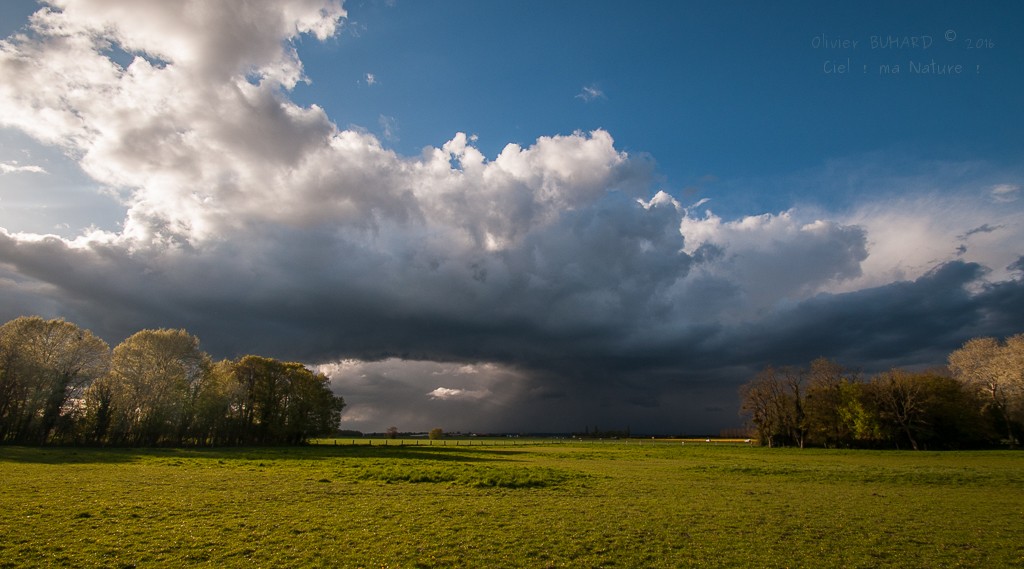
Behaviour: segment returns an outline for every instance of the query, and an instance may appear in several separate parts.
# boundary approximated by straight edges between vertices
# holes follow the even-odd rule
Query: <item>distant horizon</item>
[[[141,329],[184,328],[218,359],[254,354],[303,363],[331,377],[333,392],[347,399],[342,428],[366,430],[397,426],[504,432],[562,432],[583,425],[629,425],[638,432],[717,432],[739,424],[737,388],[766,365],[804,365],[820,356],[873,372],[936,366],[971,337],[1020,334],[1024,309],[1024,83],[1024,4],[908,2],[864,8],[841,2],[746,3],[742,7],[705,0],[631,6],[606,1],[328,0],[216,3],[193,0],[13,0],[0,8],[0,322],[25,314],[66,318],[114,344]]]

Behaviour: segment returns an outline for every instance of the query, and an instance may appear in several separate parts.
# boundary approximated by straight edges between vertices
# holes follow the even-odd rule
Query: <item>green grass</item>
[[[178,566],[259,567],[991,567],[1024,566],[1024,453],[1003,451],[931,453],[766,449],[737,445],[585,443],[495,446],[476,440],[473,446],[417,446],[412,442],[377,445],[253,449],[93,449],[0,447],[0,567],[155,567]]]

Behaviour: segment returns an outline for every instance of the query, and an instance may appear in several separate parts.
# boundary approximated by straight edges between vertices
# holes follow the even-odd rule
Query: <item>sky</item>
[[[304,363],[324,372],[348,403],[341,426],[357,430],[539,432],[628,429],[637,434],[710,433],[740,425],[737,388],[765,365],[802,365],[823,356],[866,372],[938,365],[968,338],[1024,332],[1024,32],[1024,7],[1016,2],[651,2],[627,5],[604,1],[296,0],[211,3],[200,0],[14,0],[0,4],[0,213],[0,322],[27,314],[66,318],[115,344],[145,328],[186,328],[215,359],[257,354]]]

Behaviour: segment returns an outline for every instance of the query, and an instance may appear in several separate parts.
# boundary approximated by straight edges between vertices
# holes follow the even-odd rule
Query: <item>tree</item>
[[[832,447],[850,443],[853,436],[853,427],[850,422],[851,414],[844,415],[843,409],[855,403],[850,398],[857,396],[848,386],[857,381],[853,373],[836,362],[825,358],[819,358],[811,362],[807,375],[808,383],[805,391],[804,409],[809,441],[814,444]]]
[[[152,445],[166,443],[182,444],[189,434],[195,415],[196,405],[212,365],[209,356],[199,349],[199,339],[183,330],[160,329],[139,331],[125,340],[112,351],[110,383],[100,387],[111,390],[110,408],[111,422],[108,434],[116,442]]]
[[[983,410],[991,415],[1011,445],[1016,445],[1019,439],[1018,434],[1024,414],[1024,334],[1018,334],[1001,343],[997,339],[988,337],[971,339],[960,348],[951,353],[948,358],[949,367],[955,378],[979,396]]]
[[[239,417],[238,418],[239,403],[242,399],[242,388],[234,378],[231,361],[224,360],[213,365],[195,400],[191,436],[198,444],[223,444],[237,441]]]
[[[838,412],[843,428],[847,431],[846,438],[839,440],[849,446],[872,446],[884,441],[883,429],[877,413],[868,399],[868,390],[865,383],[850,381],[840,385],[840,392]]]
[[[894,436],[904,435],[914,451],[918,450],[917,431],[923,426],[924,408],[924,386],[911,374],[902,370],[895,369],[875,376],[870,383],[869,393],[879,412],[880,419],[898,432]]]
[[[791,444],[802,446],[804,441],[803,414],[800,392],[802,381],[802,373],[792,368],[778,369],[767,365],[756,377],[740,388],[741,404],[741,412],[749,416],[756,427],[759,443],[770,447]]]
[[[108,345],[90,332],[63,320],[47,320],[34,316],[17,318],[0,327],[0,440],[12,440],[22,442],[47,443],[59,430],[64,435],[71,435],[73,418],[83,391],[92,381],[106,373],[109,365],[110,351]]]
[[[872,402],[883,436],[887,436],[898,449],[902,441],[908,443],[914,451],[923,448],[958,448],[978,446],[988,441],[976,400],[961,384],[949,376],[935,371],[913,372],[895,369],[875,376],[866,387],[867,396]]]
[[[242,442],[269,443],[283,438],[285,419],[282,411],[287,382],[286,371],[282,363],[274,359],[252,355],[248,355],[238,360],[234,365],[233,373],[241,389],[240,417],[241,425],[240,437]]]
[[[785,367],[783,371],[785,394],[788,401],[785,415],[788,438],[800,448],[804,448],[807,437],[807,418],[805,410],[805,396],[803,392],[806,376],[806,371],[802,369],[793,367]]]
[[[437,440],[443,438],[444,434],[443,429],[439,428],[433,428],[429,433],[429,439],[433,440]]]
[[[321,373],[313,372],[301,364],[295,363],[286,363],[289,382],[289,390],[287,404],[287,426],[284,441],[293,444],[303,443],[311,437],[334,433],[339,428],[341,412],[346,404],[341,397],[334,396],[329,387],[329,379]]]
[[[393,426],[389,426],[386,430],[386,436],[389,438],[393,439],[397,437],[398,433],[399,432],[397,427]]]
[[[112,442],[111,436],[114,419],[114,404],[116,384],[109,374],[94,381],[84,393],[83,404],[82,431],[87,442],[94,443],[101,443]]]
[[[341,412],[345,405],[343,398],[334,395],[330,390],[328,378],[322,374],[314,372],[300,363],[279,361],[271,358],[249,355],[234,363],[232,373],[238,387],[240,440],[244,442],[271,443],[301,443],[314,436],[330,434],[338,428]]]
[[[127,338],[111,352],[108,345],[88,331],[61,320],[44,320],[38,317],[21,317],[0,326],[0,442],[43,443],[59,439],[101,444],[150,444],[301,443],[315,436],[336,433],[345,401],[331,391],[329,378],[301,364],[254,356],[212,364],[210,357],[199,349],[199,339],[183,330],[143,330]]]

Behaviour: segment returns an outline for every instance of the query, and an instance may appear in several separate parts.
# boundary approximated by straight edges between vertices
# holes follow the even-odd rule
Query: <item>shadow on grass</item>
[[[316,445],[289,447],[194,447],[190,448],[116,447],[33,447],[0,445],[0,464],[5,462],[51,464],[111,464],[166,459],[261,461],[313,461],[337,458],[394,459],[410,459],[447,462],[479,462],[512,461],[521,451],[478,447],[371,445]]]
[[[135,462],[140,459],[138,449],[116,448],[60,447],[31,447],[2,445],[0,449],[0,464],[5,462],[47,464],[84,464],[91,463],[110,464]]]

